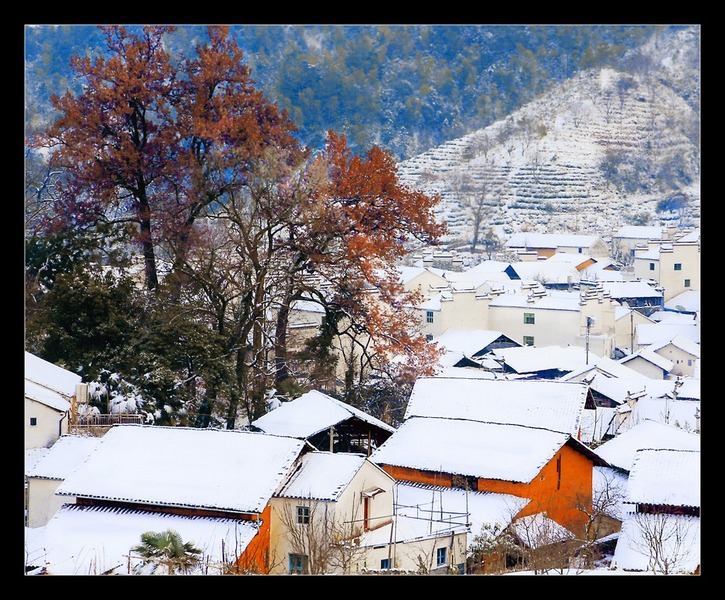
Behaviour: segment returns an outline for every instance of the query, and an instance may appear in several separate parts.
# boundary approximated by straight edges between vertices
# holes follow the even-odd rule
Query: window
[[[674,265],[674,269],[675,271],[679,271],[683,268],[682,267],[681,263],[675,263]]]
[[[534,346],[534,337],[532,336],[523,336],[523,345],[526,346]]]
[[[476,477],[460,475],[452,475],[451,487],[468,490],[472,490],[476,491],[478,488],[478,481]]]
[[[524,324],[535,324],[535,317],[534,313],[524,313]]]
[[[383,570],[389,570],[390,568],[390,559],[386,558],[387,559],[382,559],[380,563],[380,569]]]
[[[650,271],[654,271],[655,269],[655,264],[653,263],[649,263],[649,269]]]
[[[426,341],[431,342],[433,339],[433,335],[431,334],[427,334],[426,337]]]
[[[562,471],[561,456],[560,454],[557,458],[556,466],[557,478],[557,489],[558,491],[561,487]]]
[[[37,418],[35,417],[30,417],[30,426],[37,426]]]
[[[306,555],[294,554],[289,554],[289,573],[306,573],[307,571],[308,558]]]
[[[446,563],[446,550],[447,550],[444,546],[443,548],[439,548],[436,550],[437,562],[437,566],[444,566]]]
[[[690,279],[685,279],[684,282],[684,287],[691,287],[691,283]]]
[[[433,323],[434,315],[433,311],[426,311],[426,322],[429,323]]]
[[[307,506],[297,506],[297,524],[309,524],[310,518],[310,508]]]

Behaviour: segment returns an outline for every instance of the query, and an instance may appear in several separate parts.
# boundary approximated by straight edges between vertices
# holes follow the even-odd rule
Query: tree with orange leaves
[[[69,92],[51,100],[61,117],[45,132],[34,140],[31,145],[50,149],[50,165],[64,172],[49,228],[82,227],[109,221],[125,229],[140,246],[148,290],[157,288],[159,281],[157,258],[159,254],[174,261],[186,253],[194,222],[244,183],[247,168],[270,146],[286,147],[301,153],[290,119],[255,88],[241,50],[229,37],[229,27],[210,27],[208,44],[196,47],[197,58],[174,61],[166,49],[163,38],[175,30],[173,26],[144,26],[139,34],[120,26],[103,26],[109,56],[71,58],[72,68],[88,83],[77,97]]]
[[[353,155],[344,137],[329,131],[326,150],[314,160],[312,169],[326,172],[326,179],[310,196],[310,209],[306,217],[307,233],[297,238],[294,250],[305,257],[304,265],[328,285],[317,290],[298,288],[282,304],[301,297],[315,298],[325,307],[328,326],[332,328],[338,339],[337,349],[345,364],[346,398],[355,404],[359,384],[373,373],[385,376],[399,383],[410,383],[419,375],[430,374],[441,351],[420,335],[417,314],[411,309],[422,300],[417,292],[406,292],[401,284],[397,264],[409,250],[411,242],[436,243],[445,230],[444,225],[436,222],[434,210],[440,199],[407,188],[398,182],[395,161],[382,149],[374,147],[363,157]]]

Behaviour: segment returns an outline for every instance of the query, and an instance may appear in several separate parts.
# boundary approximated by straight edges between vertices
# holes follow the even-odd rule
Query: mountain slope
[[[626,73],[609,69],[586,70],[493,125],[441,145],[400,164],[400,181],[430,194],[439,193],[443,199],[439,216],[449,224],[449,241],[471,241],[477,212],[480,220],[479,233],[491,226],[501,238],[518,231],[589,233],[607,236],[624,224],[655,224],[665,220],[687,228],[700,225],[699,83],[699,29],[667,40],[655,40],[632,58],[632,69]],[[661,211],[664,205],[675,210]]]

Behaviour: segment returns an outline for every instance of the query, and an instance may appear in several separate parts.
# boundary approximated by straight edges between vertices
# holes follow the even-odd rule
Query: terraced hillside
[[[502,239],[516,231],[561,232],[601,235],[605,238],[622,225],[673,222],[684,227],[699,227],[700,209],[699,96],[689,98],[659,71],[634,75],[608,70],[586,71],[506,118],[488,127],[449,142],[400,164],[400,180],[412,187],[443,196],[439,217],[449,223],[449,240],[471,241],[476,223],[480,233],[491,226]],[[680,200],[669,204],[677,210],[662,211],[661,202],[667,200]]]

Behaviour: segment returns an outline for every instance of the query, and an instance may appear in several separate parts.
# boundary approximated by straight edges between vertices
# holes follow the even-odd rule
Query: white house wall
[[[39,402],[26,397],[25,400],[25,449],[36,448],[49,447],[62,435],[68,433],[68,416]],[[36,425],[31,425],[31,418],[36,419]]]
[[[652,379],[664,379],[663,370],[650,362],[639,357],[635,357],[625,363],[625,366],[634,370],[635,371]]]
[[[654,279],[664,290],[663,295],[665,303],[687,290],[699,290],[701,285],[700,252],[699,242],[678,242],[671,244],[664,244],[659,246],[639,247],[635,249],[634,274],[639,279]],[[680,265],[679,269],[675,270],[675,264]]]
[[[56,496],[55,493],[62,480],[32,477],[28,477],[28,527],[33,528],[45,526],[53,515],[60,509],[63,504],[75,504],[75,498],[66,496]]]
[[[655,351],[657,354],[666,358],[672,362],[674,366],[670,373],[670,377],[675,376],[694,377],[696,366],[696,357],[672,344],[667,345]]]
[[[288,554],[300,552],[294,548],[288,526],[291,517],[296,516],[296,506],[310,506],[312,515],[329,519],[335,529],[346,532],[351,530],[351,522],[362,531],[364,508],[362,493],[379,488],[384,490],[368,499],[369,516],[368,525],[373,528],[380,526],[392,518],[394,481],[390,476],[372,463],[365,461],[337,501],[328,501],[278,497],[272,499],[271,504],[272,511],[270,533],[270,549],[272,574],[285,574],[289,572]],[[307,525],[298,525],[298,527],[307,527]]]

